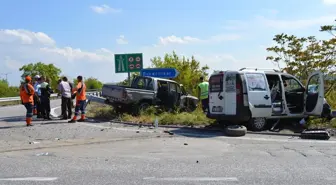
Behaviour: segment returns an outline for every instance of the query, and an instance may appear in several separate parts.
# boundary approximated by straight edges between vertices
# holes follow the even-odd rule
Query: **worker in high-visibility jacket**
[[[25,106],[26,110],[26,125],[28,126],[32,126],[32,122],[34,103],[34,97],[33,97],[35,92],[34,88],[31,84],[32,80],[30,76],[26,76],[25,79],[25,83],[22,84],[20,88],[20,95],[22,103]]]
[[[209,90],[209,83],[205,81],[204,82],[204,77],[200,77],[200,83],[198,85],[198,97],[200,101],[201,99],[202,109],[205,113],[208,110],[209,106],[209,99],[208,97],[209,93],[208,88]]]
[[[76,87],[74,88],[73,89],[73,96],[74,94],[76,98],[75,115],[70,121],[67,122],[71,123],[75,123],[77,120],[78,115],[79,117],[79,111],[81,111],[81,118],[77,121],[81,122],[85,121],[85,116],[86,98],[86,86],[83,81],[83,77],[82,76],[78,76],[77,79],[78,83]]]

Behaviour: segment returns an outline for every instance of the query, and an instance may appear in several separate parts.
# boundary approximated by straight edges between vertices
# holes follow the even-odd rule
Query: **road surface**
[[[268,184],[336,184],[336,140],[322,141],[303,140],[281,136],[266,136],[249,134],[244,137],[232,138],[223,136],[219,133],[213,132],[201,132],[185,129],[170,129],[175,135],[164,133],[162,128],[155,130],[147,128],[127,127],[114,123],[83,123],[69,124],[64,122],[54,121],[50,124],[40,121],[33,127],[22,127],[23,122],[18,121],[23,114],[18,107],[0,108],[0,138],[1,142],[0,155],[0,184],[61,184],[65,185],[82,184],[121,184],[125,185],[138,184],[154,185],[183,184]],[[53,102],[53,106],[58,106],[57,102]],[[14,115],[17,119],[8,119]]]

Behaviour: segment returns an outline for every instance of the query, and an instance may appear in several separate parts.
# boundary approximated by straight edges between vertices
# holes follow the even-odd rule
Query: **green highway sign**
[[[121,73],[136,72],[140,72],[143,67],[143,57],[142,53],[133,53],[131,54],[116,54],[114,55],[115,59],[115,73]]]

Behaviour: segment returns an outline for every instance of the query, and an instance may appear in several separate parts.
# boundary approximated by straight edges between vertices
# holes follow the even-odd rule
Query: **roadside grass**
[[[103,105],[93,102],[88,105],[87,116],[98,119],[123,121],[125,122],[154,124],[156,117],[158,120],[159,125],[172,125],[195,126],[200,126],[214,124],[215,120],[210,119],[205,116],[201,109],[198,109],[193,112],[189,113],[185,112],[180,112],[178,111],[169,113],[158,110],[154,107],[150,107],[145,111],[141,112],[139,116],[133,116],[128,114],[118,115],[114,112],[112,107],[107,105]]]
[[[206,126],[215,124],[216,121],[208,118],[205,116],[201,109],[197,109],[196,111],[190,113],[177,111],[172,113],[164,112],[153,107],[148,108],[145,112],[141,112],[139,116],[133,116],[128,114],[118,115],[116,113],[113,109],[112,106],[100,104],[99,103],[91,102],[87,108],[87,116],[95,119],[106,120],[114,120],[134,123],[145,124],[154,124],[156,118],[158,119],[159,125],[172,125],[195,126]],[[319,119],[311,119],[307,124],[308,128],[336,128],[336,117],[329,122],[323,122],[323,120],[318,118]]]

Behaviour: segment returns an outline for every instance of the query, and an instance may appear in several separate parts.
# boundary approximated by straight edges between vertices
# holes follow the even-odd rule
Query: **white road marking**
[[[57,177],[23,177],[19,178],[0,178],[0,181],[54,181],[58,179]]]
[[[150,177],[146,177],[142,179],[144,180],[148,180],[163,181],[227,181],[236,182],[239,180],[235,177],[170,177],[162,178]]]

